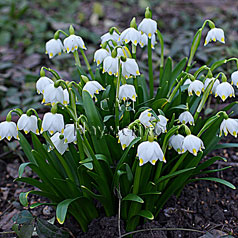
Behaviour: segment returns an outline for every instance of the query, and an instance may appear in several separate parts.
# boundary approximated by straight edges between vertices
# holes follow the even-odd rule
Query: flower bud
[[[43,77],[45,76],[45,72],[43,66],[40,71],[40,76]]]
[[[85,84],[89,81],[88,77],[84,75],[81,75],[81,78]]]
[[[136,18],[134,16],[130,23],[130,27],[132,27],[136,29],[137,29]]]
[[[145,18],[152,18],[152,14],[150,9],[148,8],[150,7],[147,7],[145,13]]]
[[[74,28],[71,24],[69,28],[69,33],[70,35],[74,35],[75,33],[75,32]]]

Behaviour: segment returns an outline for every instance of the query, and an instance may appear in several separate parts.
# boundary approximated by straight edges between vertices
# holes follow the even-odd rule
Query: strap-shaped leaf
[[[150,220],[153,220],[154,219],[154,215],[148,210],[142,210],[138,212],[135,216],[140,216]]]
[[[221,144],[217,144],[214,149],[218,149],[231,148],[237,148],[238,147],[238,143],[225,143]]]
[[[28,205],[28,194],[32,192],[30,191],[26,192],[24,192],[20,193],[19,198],[21,204],[25,207],[29,206]]]
[[[124,201],[131,201],[140,203],[144,203],[144,200],[139,196],[135,194],[131,194],[133,193],[129,194],[121,200]]]
[[[25,162],[27,163],[22,163],[19,167],[18,172],[19,178],[21,178],[25,168],[26,167],[30,164],[32,163],[30,162]]]

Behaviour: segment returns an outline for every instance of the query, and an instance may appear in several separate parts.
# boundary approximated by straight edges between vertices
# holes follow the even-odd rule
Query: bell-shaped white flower
[[[64,138],[64,143],[69,143],[76,142],[77,138],[76,132],[74,124],[67,124],[66,126],[65,124],[64,134],[63,132]]]
[[[205,149],[203,142],[199,137],[192,135],[188,135],[184,138],[183,147],[184,151],[188,151],[194,155],[195,156],[197,156],[197,153],[203,149]]]
[[[130,52],[127,52],[129,51],[127,48],[127,50],[123,47],[124,48],[117,48],[117,57],[119,58],[121,56],[125,56],[123,57],[129,58],[130,57],[130,53],[129,55]]]
[[[142,35],[141,33],[140,41],[139,43],[142,48],[147,45],[148,45],[148,37],[144,32]],[[151,40],[151,47],[153,50],[156,43],[157,43],[156,40],[155,34],[153,34]]]
[[[155,133],[156,135],[160,135],[161,133],[165,133],[167,132],[167,128],[166,128],[168,120],[165,116],[161,115],[158,116],[159,120],[156,124],[155,127]]]
[[[194,125],[194,119],[192,115],[189,111],[184,111],[186,112],[181,113],[178,119],[180,122],[181,123],[185,124],[189,123],[190,125]]]
[[[135,132],[134,134],[133,130],[126,128],[123,129],[118,132],[118,138],[119,136],[118,143],[122,143],[121,144],[123,150],[130,145],[130,144],[136,137]]]
[[[130,42],[136,46],[138,46],[136,45],[140,42],[141,34],[141,33],[134,28],[133,27],[129,27],[131,28],[128,28],[122,32],[118,40],[119,42],[123,42],[128,43]]]
[[[64,131],[64,119],[62,114],[58,114],[56,113],[54,114],[50,112],[49,112],[44,115],[42,123],[41,132],[42,134],[44,131],[48,131],[51,135],[56,132],[60,132],[63,133]]]
[[[220,127],[220,137],[222,134],[222,130],[224,133],[226,137],[228,134],[228,132],[235,137],[237,137],[238,131],[238,119],[227,118],[229,119],[224,119],[221,124]]]
[[[45,77],[40,77],[36,83],[36,85],[37,93],[40,94],[40,93],[44,94],[44,90],[45,90],[48,85],[49,87],[49,85],[54,83],[53,80],[50,79],[50,78],[43,76]]]
[[[113,40],[116,42],[117,42],[119,38],[119,34],[115,31],[114,30],[112,34],[109,33],[111,32],[105,33],[105,34],[101,36],[101,44],[105,43],[106,41]]]
[[[108,56],[104,59],[103,64],[103,73],[106,72],[110,75],[118,75],[118,60],[117,56],[116,58],[111,57],[113,56]]]
[[[58,132],[56,133],[50,138],[56,149],[61,155],[65,153],[65,152],[68,148],[68,144],[63,142],[65,141],[64,140],[63,135]],[[51,146],[50,145],[50,150],[54,149]]]
[[[96,62],[97,66],[101,64],[107,56],[111,55],[110,54],[107,50],[102,48],[103,49],[98,49],[94,54],[94,61]]]
[[[64,49],[63,45],[60,39],[53,39],[49,40],[46,44],[46,54],[50,55],[49,56],[49,58],[53,58],[54,56],[58,54],[61,55],[61,53]]]
[[[125,84],[121,86],[120,85],[119,92],[119,99],[125,101],[129,99],[133,100],[131,101],[136,101],[137,93],[136,95],[135,87],[133,85]]]
[[[174,150],[178,152],[178,154],[181,154],[185,152],[185,149],[183,148],[184,136],[179,134],[175,135],[172,135],[169,140],[169,149],[173,148]]]
[[[189,79],[190,78],[186,79],[183,85],[189,85],[193,82]]]
[[[142,142],[138,147],[137,151],[137,155],[139,158],[139,165],[141,166],[149,162],[153,165],[155,165],[155,164],[158,159],[161,161],[166,162],[163,152],[160,146],[157,142],[153,141],[154,142],[146,141],[144,142]]]
[[[231,85],[231,84],[227,82],[223,82],[217,86],[216,89],[215,93],[215,97],[219,96],[223,101],[225,101],[227,97],[233,97],[231,96],[235,97],[235,93],[234,89]]]
[[[53,105],[58,102],[62,103],[63,105],[64,103],[64,92],[61,86],[60,86],[56,88],[54,85],[55,84],[49,84],[46,88],[44,92],[43,97],[42,103],[51,103]]]
[[[64,105],[68,105],[69,103],[69,94],[67,89],[64,89],[63,92],[64,97],[63,102]]]
[[[153,119],[151,111],[150,113],[151,109],[148,109],[144,111],[140,114],[139,119],[140,123],[141,123],[146,127],[153,127],[153,126],[150,121],[153,120]]]
[[[232,73],[231,76],[231,81],[232,79],[231,85],[233,85],[237,86],[238,89],[238,71],[236,71]]]
[[[204,91],[204,85],[201,81],[197,80],[195,80],[189,85],[188,90],[189,97],[190,95],[191,97],[193,93],[191,92],[193,92],[198,96],[200,96],[202,91],[203,93]]]
[[[144,18],[140,24],[139,23],[138,30],[141,31],[143,33],[144,33],[150,38],[152,38],[152,35],[156,33],[157,29],[157,22],[149,18]]]
[[[213,85],[211,92],[211,93],[215,93],[217,87],[220,83],[220,82],[217,78]],[[215,78],[206,78],[204,85],[205,89],[207,88],[210,82],[215,80]]]
[[[0,123],[0,140],[3,140],[5,138],[10,141],[13,136],[15,139],[19,139],[18,134],[16,123],[11,121],[5,121]]]
[[[124,63],[122,60],[121,65],[122,63],[122,74],[126,79],[130,77],[130,75],[136,76],[140,75],[138,64],[136,63],[135,59],[129,58],[128,57]]]
[[[210,30],[209,31],[207,34],[204,45],[205,47],[209,42],[213,41],[216,42],[217,40],[222,43],[225,43],[225,39],[224,32],[221,28],[214,28]]]
[[[17,129],[20,130],[24,130],[25,134],[29,133],[30,131],[38,135],[39,135],[39,131],[37,123],[37,117],[35,115],[27,116],[27,114],[22,114],[17,123]]]
[[[85,85],[84,84],[83,91],[87,91],[93,99],[94,96],[96,101],[97,99],[97,97],[96,99],[95,94],[99,94],[99,91],[105,90],[105,88],[103,88],[101,84],[96,81],[88,81]]]
[[[83,39],[79,36],[77,36],[73,34],[71,34],[71,35],[64,39],[64,47],[67,53],[72,52],[73,52],[79,48],[84,49],[86,49]]]

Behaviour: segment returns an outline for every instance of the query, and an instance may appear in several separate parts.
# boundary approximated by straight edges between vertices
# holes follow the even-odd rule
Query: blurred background
[[[63,78],[67,80],[76,79],[77,75],[74,66],[74,60],[71,54],[65,54],[50,61],[45,53],[45,42],[52,38],[56,30],[62,29],[67,31],[70,24],[73,24],[76,30],[76,34],[80,35],[85,41],[88,49],[86,53],[91,63],[93,59],[93,52],[99,47],[100,41],[100,35],[108,31],[111,26],[117,26],[121,32],[129,26],[131,19],[135,16],[138,24],[144,16],[145,7],[149,6],[152,10],[154,19],[158,21],[158,26],[164,37],[165,43],[165,56],[171,56],[176,61],[188,55],[192,40],[194,35],[205,19],[211,19],[215,22],[216,26],[224,29],[226,38],[226,45],[215,43],[203,48],[204,37],[200,46],[195,58],[199,64],[210,64],[215,60],[238,55],[238,0],[232,0],[156,0],[150,1],[146,0],[108,1],[110,0],[97,1],[61,0],[57,1],[53,0],[0,0],[0,121],[5,120],[6,113],[12,108],[19,106],[25,111],[28,107],[41,108],[41,96],[37,95],[35,89],[35,83],[39,76],[39,71],[42,66],[50,67],[57,70]],[[154,59],[159,65],[159,59],[160,47],[158,44],[153,54]],[[235,68],[230,64],[223,69],[230,74]],[[142,55],[142,61],[139,63],[143,72],[143,60],[147,60]],[[203,35],[205,37],[206,33],[210,29],[206,28]]]

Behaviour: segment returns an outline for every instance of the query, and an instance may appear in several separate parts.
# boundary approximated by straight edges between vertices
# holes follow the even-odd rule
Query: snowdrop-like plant
[[[98,208],[95,204],[101,203],[107,216],[116,216],[119,203],[121,217],[125,222],[127,232],[134,230],[138,224],[146,219],[152,220],[157,216],[171,195],[179,195],[184,185],[200,179],[214,181],[235,189],[234,185],[217,177],[217,172],[212,176],[209,166],[222,157],[211,157],[211,152],[217,145],[223,133],[227,135],[229,133],[236,137],[238,132],[238,124],[232,113],[228,114],[237,102],[234,98],[230,99],[229,104],[222,106],[223,101],[236,95],[234,89],[237,85],[237,74],[233,73],[230,80],[223,72],[219,72],[219,67],[232,61],[238,62],[237,58],[224,59],[209,65],[193,68],[195,53],[200,45],[204,29],[207,25],[212,29],[207,36],[206,43],[216,40],[224,43],[223,31],[217,29],[211,20],[206,20],[200,29],[196,33],[192,42],[189,57],[176,62],[169,57],[165,60],[163,36],[149,8],[146,8],[145,18],[140,22],[133,18],[129,27],[122,33],[114,26],[101,37],[101,48],[94,53],[94,62],[89,62],[85,53],[84,42],[71,26],[68,33],[62,30],[55,31],[54,38],[45,44],[50,58],[63,51],[61,40],[63,41],[66,52],[73,56],[78,74],[78,81],[64,81],[57,71],[42,66],[39,79],[36,83],[36,91],[43,95],[43,100],[51,110],[43,115],[43,120],[33,107],[24,112],[20,109],[14,109],[9,112],[5,121],[0,123],[0,140],[18,138],[22,148],[29,160],[21,165],[17,181],[31,184],[38,188],[20,195],[20,202],[27,207],[27,196],[35,194],[47,197],[56,208],[57,221],[61,224],[65,221],[67,213],[74,216],[84,232],[92,220],[98,216]],[[147,62],[148,78],[140,68],[140,60],[137,51],[147,50]],[[209,116],[203,111],[216,95],[220,111],[213,110]],[[160,47],[159,72],[155,73],[157,69],[157,62],[152,61],[153,51],[156,39]],[[25,166],[30,167],[39,178],[22,177]],[[17,125],[12,120],[12,112],[20,116]],[[219,144],[220,148],[237,146],[237,142],[230,144]],[[28,142],[29,136],[25,138],[21,130],[31,135],[31,142]],[[202,176],[208,171],[210,176]],[[37,135],[39,127],[41,134]],[[44,205],[40,203],[31,206]]]

